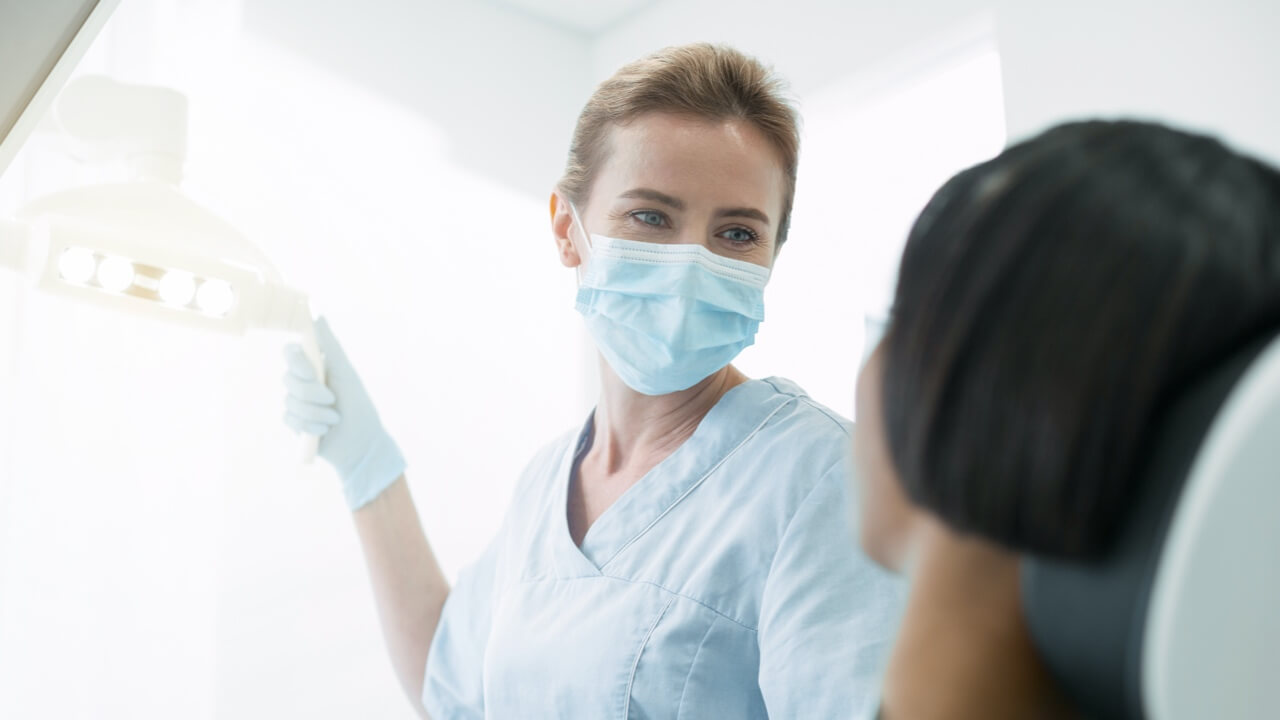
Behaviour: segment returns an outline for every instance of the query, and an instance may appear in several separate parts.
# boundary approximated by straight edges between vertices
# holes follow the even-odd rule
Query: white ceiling
[[[607,28],[619,20],[648,6],[656,4],[659,0],[492,0],[498,4],[518,9],[548,21],[580,32],[595,33]]]

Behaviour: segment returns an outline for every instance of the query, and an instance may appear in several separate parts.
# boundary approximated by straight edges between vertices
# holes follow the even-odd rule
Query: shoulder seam
[[[846,424],[852,424],[852,421],[846,421],[831,410],[822,405],[806,395],[798,397],[797,399],[807,404],[835,424],[846,437],[852,437],[851,429]]]
[[[852,421],[846,421],[830,409],[824,406],[805,393],[797,393],[784,390],[774,383],[768,377],[762,380],[771,386],[778,394],[787,396],[793,399],[804,403],[824,416],[836,425],[847,438],[852,436],[850,429],[845,424],[852,424]]]

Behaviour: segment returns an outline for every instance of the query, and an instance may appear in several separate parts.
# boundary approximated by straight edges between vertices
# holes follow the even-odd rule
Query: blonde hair
[[[571,144],[566,169],[557,187],[576,205],[585,204],[596,172],[605,158],[609,130],[647,113],[662,112],[709,120],[741,119],[761,131],[778,152],[786,182],[777,240],[779,247],[786,239],[794,195],[799,149],[799,117],[785,95],[785,84],[760,62],[728,46],[698,43],[667,48],[624,66],[597,88],[580,113]]]

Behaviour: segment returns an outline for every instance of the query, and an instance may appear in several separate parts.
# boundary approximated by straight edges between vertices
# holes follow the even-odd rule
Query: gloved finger
[[[291,413],[286,412],[284,416],[284,423],[296,432],[304,433],[318,437],[321,437],[328,432],[329,426],[319,423],[309,422],[295,416]]]
[[[314,380],[318,377],[315,368],[299,344],[290,344],[285,347],[284,354],[289,372],[305,380]]]
[[[341,418],[340,414],[331,407],[309,403],[292,396],[286,396],[286,408],[288,413],[308,423],[321,423],[327,426],[337,425]]]
[[[285,424],[296,432],[309,434],[318,437],[324,437],[332,427],[323,423],[311,421],[288,412],[285,413],[284,420]]]
[[[350,364],[341,345],[331,329],[326,318],[321,316],[314,323],[317,345],[326,359],[326,365],[349,368]]]
[[[289,396],[307,402],[318,405],[327,405],[332,406],[336,401],[336,397],[330,389],[318,381],[301,378],[289,371],[284,374],[283,381]]]

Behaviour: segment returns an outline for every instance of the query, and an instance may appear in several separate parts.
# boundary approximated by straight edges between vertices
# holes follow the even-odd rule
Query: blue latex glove
[[[346,500],[352,510],[358,509],[374,499],[404,472],[406,464],[397,445],[383,427],[373,404],[359,378],[325,320],[321,317],[315,324],[318,345],[325,358],[327,384],[320,381],[300,345],[290,344],[284,350],[289,371],[283,376],[287,392],[285,423],[296,431],[319,436],[317,454],[332,465],[341,479]]]

